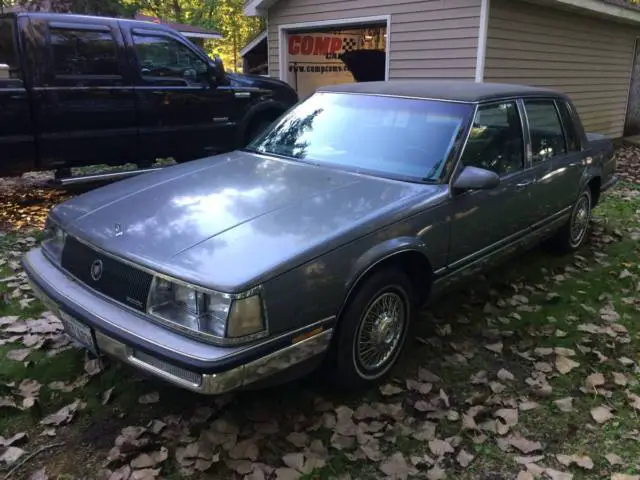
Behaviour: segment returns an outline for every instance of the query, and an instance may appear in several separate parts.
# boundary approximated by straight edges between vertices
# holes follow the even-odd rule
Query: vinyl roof
[[[326,92],[364,94],[449,100],[467,102],[477,102],[508,97],[533,96],[544,96],[565,97],[562,93],[549,89],[520,85],[492,83],[481,83],[470,81],[415,80],[393,80],[389,81],[352,83],[323,86],[316,91]]]

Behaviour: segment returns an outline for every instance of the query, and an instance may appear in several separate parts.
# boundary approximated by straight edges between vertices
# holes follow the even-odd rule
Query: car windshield
[[[441,179],[445,165],[457,142],[461,141],[468,120],[473,110],[473,105],[446,101],[352,94],[318,92],[295,107],[249,144],[247,149],[259,153],[276,155],[339,168],[393,178],[435,182]]]

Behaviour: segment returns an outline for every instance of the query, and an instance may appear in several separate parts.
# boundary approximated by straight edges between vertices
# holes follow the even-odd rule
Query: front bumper
[[[333,319],[328,319],[295,331],[243,347],[220,347],[204,343],[169,330],[151,322],[143,316],[103,297],[66,275],[43,255],[41,249],[37,248],[28,253],[22,262],[35,295],[56,315],[74,320],[84,326],[89,327],[96,352],[110,356],[180,387],[204,394],[220,394],[239,389],[282,372],[322,354],[328,348],[333,331],[330,325]]]

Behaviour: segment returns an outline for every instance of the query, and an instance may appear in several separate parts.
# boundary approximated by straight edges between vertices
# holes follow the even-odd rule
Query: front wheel
[[[377,272],[363,282],[358,288],[339,320],[335,340],[330,351],[326,371],[331,382],[342,388],[356,388],[375,383],[384,378],[396,362],[404,346],[416,303],[412,285],[407,276],[399,270],[390,269]]]
[[[567,222],[558,232],[552,240],[555,247],[562,252],[571,252],[579,249],[584,243],[588,236],[589,226],[592,210],[592,197],[590,188],[587,187],[579,196],[572,207],[571,214]]]

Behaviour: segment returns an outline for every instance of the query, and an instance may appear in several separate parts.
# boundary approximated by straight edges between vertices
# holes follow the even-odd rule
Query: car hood
[[[69,233],[104,250],[161,272],[210,288],[228,292],[240,291],[337,246],[394,220],[393,216],[408,199],[419,194],[436,195],[440,187],[382,179],[237,151],[179,165],[118,182],[72,199],[55,207],[53,215]]]

